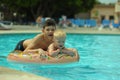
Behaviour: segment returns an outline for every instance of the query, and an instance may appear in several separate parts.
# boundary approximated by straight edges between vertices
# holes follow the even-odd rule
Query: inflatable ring
[[[63,54],[59,54],[58,56],[54,57],[48,56],[50,55],[45,55],[36,53],[30,54],[23,54],[22,51],[14,51],[10,53],[7,58],[9,61],[20,62],[35,63],[49,64],[53,63],[53,64],[57,63],[55,64],[62,63],[68,63],[75,62],[79,61],[79,56],[77,52],[74,53],[74,56],[70,56]]]

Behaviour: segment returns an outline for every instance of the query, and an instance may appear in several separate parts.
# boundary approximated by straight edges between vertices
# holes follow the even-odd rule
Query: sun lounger
[[[108,26],[109,28],[110,24],[110,20],[102,20],[102,24],[104,27]]]
[[[10,30],[11,29],[11,25],[7,25],[1,22],[0,23],[0,30]]]
[[[85,25],[85,20],[81,19],[76,19],[75,22],[76,25],[80,27],[84,27]]]
[[[112,24],[113,28],[119,28],[120,26],[120,22],[114,22],[113,20]]]
[[[85,27],[95,27],[97,24],[96,20],[91,19],[87,19],[85,22]]]

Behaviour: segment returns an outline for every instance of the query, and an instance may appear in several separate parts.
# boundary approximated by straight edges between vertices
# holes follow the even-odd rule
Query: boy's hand
[[[45,53],[47,52],[42,49],[38,49],[38,53],[41,54],[47,54]]]
[[[54,57],[58,55],[60,51],[60,49],[56,49],[58,50],[53,51],[51,56]]]

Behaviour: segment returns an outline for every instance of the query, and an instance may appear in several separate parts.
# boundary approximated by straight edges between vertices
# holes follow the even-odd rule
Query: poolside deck
[[[0,67],[0,79],[3,80],[52,80],[47,78],[46,78],[32,74],[24,72],[11,69],[4,67]]]
[[[112,29],[112,30],[108,28],[104,28],[101,30],[98,29],[98,27],[89,28],[81,27],[70,27],[66,28],[59,28],[62,29],[68,33],[75,33],[88,34],[120,34],[120,29]],[[35,26],[29,26],[23,25],[25,26],[18,25],[14,25],[11,30],[0,30],[0,34],[7,34],[20,33],[37,33],[41,32],[41,28],[39,26],[39,28]]]
[[[17,80],[15,79],[20,80],[50,80],[48,79],[40,76],[32,75],[34,74],[25,73],[20,71],[14,70],[9,69],[4,67],[0,67],[0,79],[5,80]],[[101,30],[100,31],[97,27],[95,28],[86,28],[82,27],[78,28],[79,27],[74,28],[73,27],[69,28],[63,28],[65,29],[61,28],[68,33],[74,33],[89,34],[120,34],[120,29],[116,29],[110,30],[109,28],[105,28]],[[11,30],[0,30],[0,34],[6,34],[21,33],[37,33],[41,32],[41,28],[39,28],[35,26],[27,26],[15,25],[17,26],[13,26]]]

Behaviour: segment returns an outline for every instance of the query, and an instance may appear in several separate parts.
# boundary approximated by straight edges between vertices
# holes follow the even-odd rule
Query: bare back
[[[24,44],[23,42],[25,49],[26,50],[35,49],[42,48],[43,50],[47,50],[48,46],[53,42],[48,40],[47,40],[43,34],[38,34],[35,38],[24,41]]]

